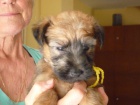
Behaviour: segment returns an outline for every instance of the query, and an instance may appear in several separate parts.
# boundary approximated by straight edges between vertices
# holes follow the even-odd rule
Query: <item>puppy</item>
[[[39,96],[35,102],[34,105],[57,105],[57,101],[64,96],[65,96],[68,91],[73,87],[73,83],[77,81],[85,81],[89,87],[91,85],[95,82],[96,78],[96,77],[95,73],[93,69],[94,59],[93,61],[94,55],[94,51],[97,43],[98,41],[102,47],[103,42],[103,38],[104,34],[102,29],[93,17],[79,11],[68,11],[60,14],[56,16],[45,19],[41,22],[33,26],[33,34],[38,43],[41,45],[43,57],[41,61],[39,63],[37,68],[38,72],[34,82],[46,81],[52,79],[53,77],[54,81],[54,88],[46,91]],[[79,105],[103,105],[102,100],[100,96],[94,89],[95,88],[87,88],[87,93],[82,100]]]

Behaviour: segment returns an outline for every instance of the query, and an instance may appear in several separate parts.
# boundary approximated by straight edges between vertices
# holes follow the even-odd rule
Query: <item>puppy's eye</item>
[[[89,49],[90,48],[86,45],[83,45],[83,49],[84,51],[88,51]]]
[[[64,51],[64,47],[56,47],[56,49],[60,51]]]

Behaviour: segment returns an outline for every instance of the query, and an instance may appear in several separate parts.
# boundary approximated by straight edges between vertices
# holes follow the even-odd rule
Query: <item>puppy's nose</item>
[[[81,70],[74,70],[76,71],[71,71],[70,74],[72,77],[79,77],[82,73],[83,75],[83,71]]]

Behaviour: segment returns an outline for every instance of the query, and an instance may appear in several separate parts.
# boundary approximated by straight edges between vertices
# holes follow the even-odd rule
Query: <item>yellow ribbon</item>
[[[95,71],[97,79],[96,80],[94,84],[88,87],[94,88],[92,87],[94,87],[98,85],[100,78],[101,80],[100,83],[103,84],[104,80],[104,72],[101,68],[93,66],[93,70]],[[100,76],[99,75],[101,74],[101,79]]]

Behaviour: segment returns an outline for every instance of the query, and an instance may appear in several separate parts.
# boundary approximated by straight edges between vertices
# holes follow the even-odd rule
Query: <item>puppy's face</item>
[[[86,80],[95,74],[94,73],[92,66],[93,66],[93,61],[94,51],[96,44],[97,39],[99,39],[99,41],[102,45],[103,39],[103,35],[102,31],[100,27],[96,22],[93,17],[87,15],[77,11],[74,11],[70,12],[65,12],[55,17],[53,17],[49,20],[45,20],[34,27],[33,30],[34,35],[37,40],[43,48],[43,54],[44,58],[52,67],[55,74],[61,79],[65,81],[72,82],[83,80]]]

